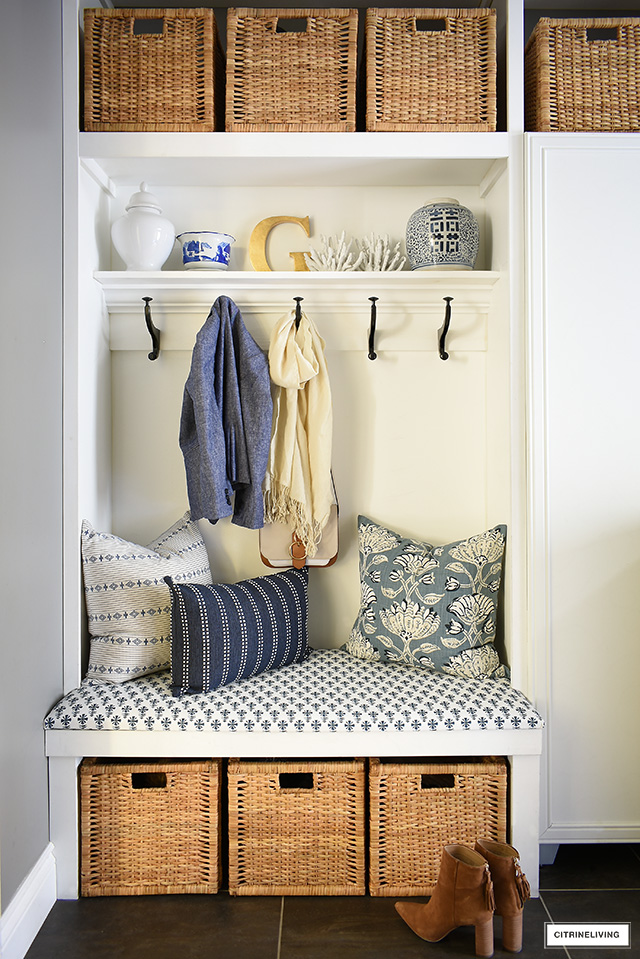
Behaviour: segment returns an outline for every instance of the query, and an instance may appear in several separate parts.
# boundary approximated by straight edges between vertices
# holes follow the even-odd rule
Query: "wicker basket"
[[[235,759],[228,762],[229,816],[229,892],[235,895],[364,895],[366,891],[365,866],[365,761],[242,761]]]
[[[532,33],[525,50],[525,82],[526,128],[533,131],[614,132],[636,131],[640,129],[640,18],[549,19],[541,17]]]
[[[366,128],[370,131],[494,131],[496,127],[496,17],[494,9],[371,9],[366,14]]]
[[[213,131],[216,127],[216,115],[222,118],[224,103],[224,60],[218,37],[213,11],[209,9],[154,9],[85,9],[84,16],[84,124],[86,131]]]
[[[220,760],[131,762],[85,759],[80,768],[81,817],[81,896],[102,896],[200,893],[217,893],[220,882]]]
[[[504,760],[442,760],[410,763],[371,759],[369,763],[370,830],[370,860],[369,891],[372,896],[408,896],[431,895],[438,879],[443,846],[452,843],[473,846],[477,837],[506,842],[507,768]]]
[[[357,9],[229,9],[227,20],[227,60],[226,127],[227,131],[355,131],[356,120]]]

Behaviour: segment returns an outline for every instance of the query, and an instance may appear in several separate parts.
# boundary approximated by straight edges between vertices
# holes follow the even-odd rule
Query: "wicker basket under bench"
[[[365,761],[361,759],[332,761],[295,761],[280,760],[267,762],[233,759],[228,762],[229,824],[229,892],[234,895],[363,895],[366,890],[365,861]]]
[[[457,758],[442,761],[424,760],[405,761],[371,759],[369,764],[370,848],[369,889],[372,896],[431,896],[437,882],[443,845],[454,843],[473,846],[478,837],[504,842],[507,838],[507,765],[502,758]]]
[[[104,896],[217,893],[220,886],[220,846],[221,760],[124,761],[92,758],[84,760],[80,767],[81,895],[86,896]]]

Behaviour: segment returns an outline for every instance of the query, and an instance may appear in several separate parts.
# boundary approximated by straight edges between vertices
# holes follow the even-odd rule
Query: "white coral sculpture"
[[[352,250],[352,239],[347,241],[344,230],[339,238],[334,235],[329,237],[321,235],[321,247],[317,250],[313,248],[305,256],[310,270],[319,271],[354,271],[360,269],[365,253],[361,252],[356,255]]]
[[[392,250],[390,239],[388,235],[377,235],[373,233],[362,239],[359,243],[362,258],[360,269],[367,271],[393,271],[402,270],[407,259],[400,254],[400,242],[396,243]]]

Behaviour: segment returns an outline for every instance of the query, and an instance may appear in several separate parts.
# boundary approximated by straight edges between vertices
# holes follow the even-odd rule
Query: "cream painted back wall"
[[[359,511],[404,533],[431,541],[444,542],[482,530],[486,522],[485,399],[486,353],[465,354],[443,363],[435,352],[387,353],[380,343],[378,360],[369,361],[365,347],[359,352],[327,351],[334,410],[333,468],[340,502],[340,555],[334,567],[311,570],[311,639],[314,645],[335,646],[345,640],[356,613],[359,596],[356,519]],[[183,461],[178,438],[183,386],[189,371],[190,353],[167,353],[151,364],[144,353],[119,351],[112,357],[114,530],[148,541],[187,508]],[[209,550],[214,581],[231,581],[270,571],[259,559],[258,534],[222,520],[214,526],[205,521],[201,524]],[[251,330],[251,314],[244,317]]]

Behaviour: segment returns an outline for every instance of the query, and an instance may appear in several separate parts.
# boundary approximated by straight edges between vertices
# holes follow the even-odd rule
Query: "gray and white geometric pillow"
[[[342,648],[354,657],[424,669],[470,678],[507,679],[510,671],[500,661],[495,645],[498,600],[507,526],[499,526],[468,538],[438,547],[401,536],[361,515],[358,519],[361,605],[348,641]]]
[[[212,582],[208,556],[199,528],[188,513],[145,547],[129,542],[110,533],[98,532],[87,521],[83,521],[81,539],[84,586],[90,637],[90,657],[87,678],[117,683],[170,668],[171,606],[171,593],[163,578],[170,575],[175,582],[208,584]]]

